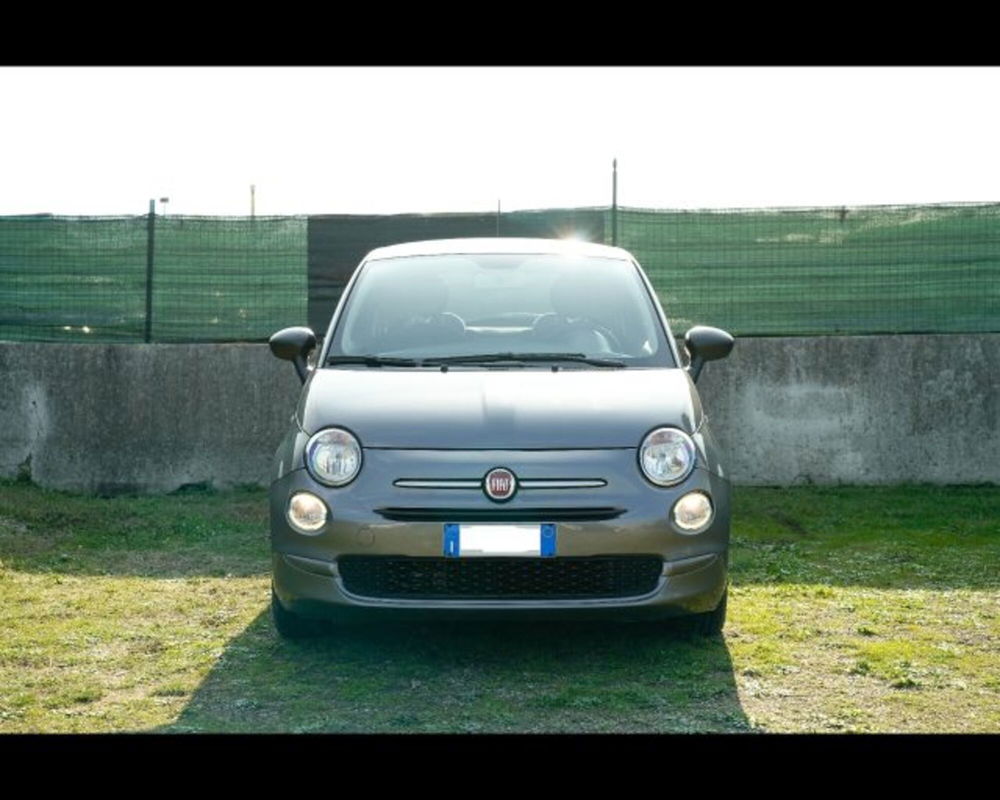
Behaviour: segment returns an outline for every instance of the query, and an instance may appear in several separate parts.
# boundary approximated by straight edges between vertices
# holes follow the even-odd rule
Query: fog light
[[[711,500],[705,493],[696,491],[686,494],[677,501],[673,508],[673,519],[678,528],[684,533],[698,533],[709,525],[713,516],[713,509]]]
[[[287,511],[287,518],[292,527],[302,533],[310,534],[318,531],[326,524],[328,513],[326,505],[320,498],[309,492],[298,492],[290,498]]]

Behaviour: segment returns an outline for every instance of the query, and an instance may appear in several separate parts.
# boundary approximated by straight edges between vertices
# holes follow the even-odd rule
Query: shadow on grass
[[[296,642],[282,641],[273,630],[267,614],[262,614],[234,640],[176,720],[159,731],[420,732],[653,732],[746,731],[751,729],[739,701],[729,652],[723,640],[691,637],[678,624],[587,624],[446,622],[414,624],[384,623],[329,629],[322,637]]]

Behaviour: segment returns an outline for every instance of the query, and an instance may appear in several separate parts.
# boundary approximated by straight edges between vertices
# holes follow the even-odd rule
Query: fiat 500
[[[272,619],[281,636],[315,634],[319,619],[348,620],[374,616],[659,619],[686,614],[698,632],[720,633],[726,614],[731,489],[694,385],[705,362],[728,355],[734,339],[719,328],[693,327],[684,338],[690,361],[685,366],[655,292],[636,260],[622,248],[568,241],[500,238],[417,242],[372,250],[355,271],[334,313],[317,355],[314,331],[300,326],[281,330],[269,339],[274,355],[292,361],[304,386],[291,425],[276,454],[269,501],[273,566]]]

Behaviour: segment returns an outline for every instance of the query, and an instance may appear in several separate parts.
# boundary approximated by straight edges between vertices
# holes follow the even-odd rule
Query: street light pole
[[[152,321],[153,277],[155,230],[155,199],[150,199],[147,226],[147,251],[145,301],[144,343],[151,343]]]

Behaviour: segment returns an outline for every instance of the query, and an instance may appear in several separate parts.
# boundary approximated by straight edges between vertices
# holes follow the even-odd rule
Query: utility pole
[[[250,188],[250,215],[252,219],[255,217],[255,185],[251,183]]]
[[[501,209],[500,200],[498,197],[497,204],[496,229],[496,236],[499,237],[500,235],[500,223]]]

